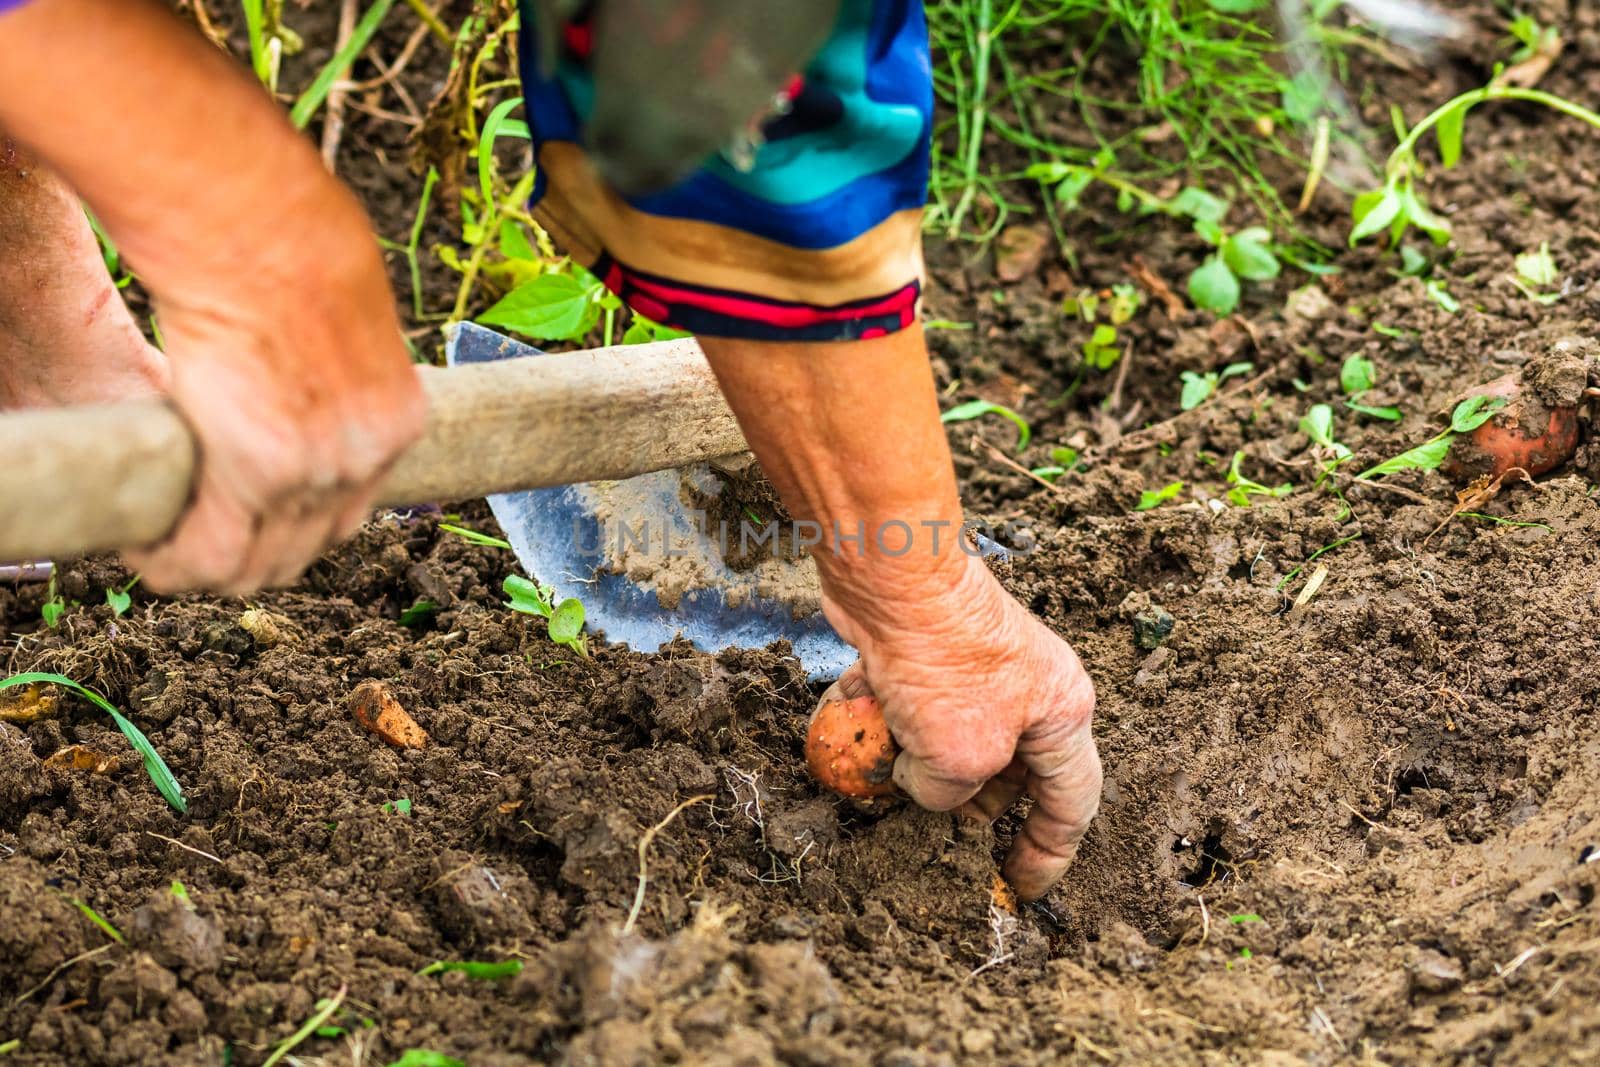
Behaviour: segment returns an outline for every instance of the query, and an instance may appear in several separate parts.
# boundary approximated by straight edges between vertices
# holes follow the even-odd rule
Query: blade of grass
[[[334,1015],[344,1000],[347,992],[347,985],[342,985],[333,997],[320,1001],[315,1012],[301,1027],[277,1046],[269,1057],[263,1062],[262,1067],[272,1067],[282,1059],[293,1049],[310,1037]]]
[[[348,42],[325,65],[311,84],[296,101],[290,112],[291,123],[298,129],[304,129],[317,110],[324,102],[335,81],[344,76],[359,54],[364,50],[393,4],[393,0],[375,0],[358,23]]]
[[[188,810],[181,787],[157,751],[145,735],[100,694],[65,676],[46,672],[25,672],[0,681],[0,690],[23,684],[45,683],[57,685],[75,692],[109,714],[130,745],[141,755],[146,772],[158,790],[171,806],[182,814]]]
[[[70,897],[69,900],[81,913],[115,942],[119,944],[126,944],[125,939],[121,932],[112,924],[81,899],[77,897]]]

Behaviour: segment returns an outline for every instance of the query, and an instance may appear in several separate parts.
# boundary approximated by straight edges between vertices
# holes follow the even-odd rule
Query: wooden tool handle
[[[747,446],[697,343],[686,339],[452,368],[418,368],[429,406],[425,435],[398,462],[383,484],[379,503],[397,505],[456,500],[492,493],[630,476],[740,452]],[[125,404],[0,415],[0,562],[58,557],[154,544],[170,531],[188,502],[197,459],[197,446],[184,420],[163,402]]]

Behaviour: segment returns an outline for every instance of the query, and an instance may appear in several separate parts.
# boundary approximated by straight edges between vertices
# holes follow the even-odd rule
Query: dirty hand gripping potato
[[[894,792],[893,767],[899,748],[891,734],[875,697],[863,696],[851,699],[824,699],[813,714],[809,726],[806,745],[808,769],[819,782],[842,795],[859,798],[884,796]]]

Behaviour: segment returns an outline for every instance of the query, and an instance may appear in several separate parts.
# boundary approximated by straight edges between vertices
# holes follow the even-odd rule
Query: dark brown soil
[[[1348,254],[1315,298],[1282,310],[1291,281],[1252,290],[1242,319],[1220,326],[1150,304],[1126,330],[1135,352],[1121,390],[1098,378],[1056,407],[1081,330],[1056,312],[1062,264],[1047,262],[994,303],[992,265],[937,246],[932,312],[976,327],[935,334],[941,372],[961,392],[1015,405],[1035,423],[1029,466],[1073,440],[1089,461],[1049,491],[996,460],[1013,446],[1009,425],[951,427],[973,513],[1029,522],[1041,544],[1010,568],[1011,589],[1079,649],[1097,683],[1106,802],[1075,867],[1046,901],[1014,913],[994,906],[993,881],[1013,822],[988,829],[891,801],[863,807],[823,795],[803,772],[802,727],[816,695],[782,647],[708,656],[683,648],[649,656],[601,645],[585,660],[498,603],[511,554],[439,533],[432,515],[382,515],[292,590],[243,601],[144,595],[119,619],[102,600],[126,575],[102,560],[63,565],[60,591],[76,605],[53,631],[40,623],[41,586],[0,589],[4,671],[57,671],[95,686],[143,727],[186,789],[189,813],[171,811],[131,757],[109,775],[46,768],[45,759],[71,743],[126,756],[126,745],[100,712],[68,697],[55,717],[0,728],[0,1046],[15,1064],[259,1064],[327,999],[343,993],[335,1037],[313,1036],[291,1053],[302,1063],[390,1064],[407,1048],[434,1049],[473,1064],[874,1064],[1114,1062],[1579,1062],[1600,1049],[1600,746],[1594,727],[1600,688],[1600,521],[1591,486],[1600,448],[1534,486],[1510,485],[1477,512],[1448,522],[1453,488],[1436,474],[1400,474],[1386,488],[1339,483],[1349,506],[1322,490],[1296,422],[1311,402],[1339,403],[1338,366],[1353,352],[1377,361],[1380,402],[1404,407],[1401,424],[1336,416],[1355,470],[1426,439],[1451,397],[1595,328],[1600,256],[1593,134],[1540,113],[1501,108],[1468,119],[1472,159],[1430,187],[1458,228],[1440,269],[1464,307],[1452,317],[1370,250]],[[353,115],[344,157],[389,237],[410,225],[402,139],[380,121]],[[383,680],[432,738],[422,750],[395,751],[352,722],[344,700],[365,679]],[[1513,255],[1547,239],[1569,285],[1561,302],[1539,306],[1503,283]],[[1575,94],[1600,55],[1595,12],[1574,4],[1568,48],[1547,87]],[[1482,70],[1447,65],[1385,82],[1410,115],[1481,78]],[[1178,373],[1250,359],[1254,373],[1193,413],[1177,414]],[[1202,251],[1180,226],[1151,224],[1143,257],[1176,286]],[[1245,508],[1224,502],[1224,472],[1238,449],[1252,478],[1298,491]],[[522,960],[521,974],[498,981],[417,973],[435,960]],[[1153,602],[1176,617],[1171,638],[1153,652],[1136,647],[1129,615]],[[1126,278],[1122,256],[1093,250],[1069,285],[1107,286]],[[1179,480],[1179,500],[1134,513],[1140,491]],[[110,941],[72,901],[113,923],[127,943]],[[400,613],[422,598],[439,609],[405,627]],[[1336,204],[1310,222],[1338,243]],[[1094,218],[1073,231],[1092,250]]]

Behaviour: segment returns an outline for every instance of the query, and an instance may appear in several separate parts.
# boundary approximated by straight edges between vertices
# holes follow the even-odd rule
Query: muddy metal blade
[[[808,558],[781,564],[795,570],[773,581],[770,571],[760,583],[751,574],[733,571],[682,497],[687,482],[713,495],[721,483],[705,463],[689,468],[656,472],[618,482],[582,484],[489,496],[490,506],[527,575],[585,603],[588,629],[640,651],[653,651],[680,635],[708,653],[731,647],[760,647],[786,638],[813,681],[831,681],[857,656],[828,625],[820,611],[795,613],[793,601],[762,593],[764,587],[816,591],[814,567]],[[613,570],[618,538],[654,530],[648,552],[659,552],[668,538],[676,550],[693,549],[700,580],[664,606],[660,594]],[[451,366],[519,358],[556,358],[469,322],[457,327],[446,348]]]

